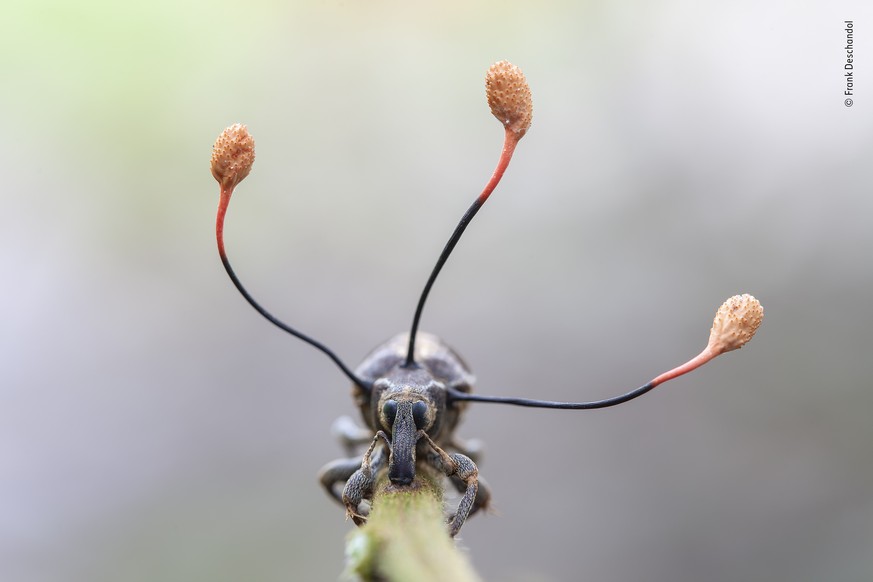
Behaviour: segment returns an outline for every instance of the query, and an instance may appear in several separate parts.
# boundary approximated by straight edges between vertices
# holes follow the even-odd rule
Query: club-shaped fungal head
[[[764,313],[761,304],[754,296],[746,294],[732,296],[724,302],[716,313],[711,330],[708,347],[716,355],[739,349],[751,340],[762,322]]]
[[[486,76],[486,94],[488,103],[492,113],[507,129],[515,134],[516,139],[520,139],[531,126],[532,118],[532,98],[530,89],[526,79],[520,68],[507,61],[499,61],[490,67]]]
[[[245,125],[239,124],[234,124],[223,131],[219,136],[213,146],[211,161],[211,173],[219,183],[223,191],[232,191],[250,172],[255,159],[254,142]]]

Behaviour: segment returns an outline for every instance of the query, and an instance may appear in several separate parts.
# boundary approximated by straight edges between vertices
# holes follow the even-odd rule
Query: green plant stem
[[[369,582],[479,582],[480,578],[475,573],[466,556],[459,551],[453,539],[449,537],[442,506],[442,488],[438,480],[420,470],[413,485],[404,487],[392,486],[385,476],[378,485],[368,522],[349,536],[346,548],[347,574],[351,579]]]

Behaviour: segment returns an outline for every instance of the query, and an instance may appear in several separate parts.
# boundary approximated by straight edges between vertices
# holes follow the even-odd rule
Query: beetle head
[[[416,448],[422,432],[434,435],[440,430],[441,418],[445,411],[445,386],[434,378],[427,370],[418,366],[396,366],[391,373],[373,383],[374,424],[390,435],[389,479],[393,484],[406,485],[412,482],[415,476]]]

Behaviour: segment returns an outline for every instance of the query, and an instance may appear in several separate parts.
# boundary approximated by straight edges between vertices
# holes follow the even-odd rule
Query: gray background
[[[733,293],[752,292],[765,304],[766,320],[751,345],[624,407],[594,412],[538,411],[474,405],[460,432],[489,444],[481,470],[493,487],[498,515],[472,518],[461,536],[483,578],[503,581],[870,580],[873,576],[873,518],[871,309],[873,56],[859,48],[855,107],[843,106],[844,20],[855,19],[859,47],[873,42],[869,3],[775,2],[441,2],[439,8],[400,2],[46,2],[5,2],[0,23],[0,168],[2,175],[0,329],[0,576],[5,581],[262,581],[335,579],[342,569],[344,537],[351,526],[315,483],[318,467],[341,454],[328,431],[335,416],[353,413],[348,384],[326,358],[261,321],[227,281],[214,250],[213,223],[218,190],[207,168],[212,142],[227,124],[246,122],[257,141],[257,163],[233,199],[226,232],[230,256],[253,293],[281,317],[330,344],[352,365],[380,341],[408,327],[419,289],[456,221],[488,178],[499,153],[502,130],[485,105],[482,77],[492,61],[510,59],[525,70],[534,95],[535,120],[501,186],[472,225],[434,289],[421,327],[447,338],[474,367],[482,393],[562,399],[593,399],[631,389],[701,350],[717,305]]]

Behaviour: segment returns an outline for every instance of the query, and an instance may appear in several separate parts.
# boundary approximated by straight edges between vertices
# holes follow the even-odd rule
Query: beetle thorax
[[[457,354],[439,338],[431,334],[419,332],[416,348],[416,362],[406,366],[406,347],[408,343],[408,334],[398,334],[372,351],[357,368],[356,374],[369,384],[371,388],[365,391],[355,386],[354,395],[364,421],[373,432],[381,430],[393,435],[393,424],[384,422],[385,405],[390,401],[396,403],[398,409],[418,406],[417,412],[420,417],[423,413],[428,436],[437,442],[450,438],[466,403],[453,404],[448,401],[448,388],[462,392],[470,392],[474,379],[472,374]],[[395,406],[391,404],[388,411]]]

